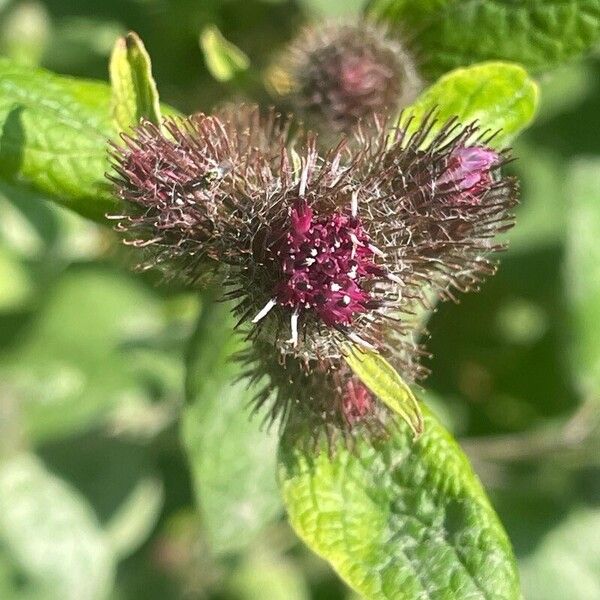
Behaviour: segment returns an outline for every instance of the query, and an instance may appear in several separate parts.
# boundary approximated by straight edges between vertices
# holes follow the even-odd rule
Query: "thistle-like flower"
[[[320,26],[306,28],[291,45],[281,59],[275,72],[284,83],[278,86],[297,111],[317,125],[346,131],[360,120],[374,113],[393,112],[411,102],[419,91],[420,83],[413,61],[398,40],[391,38],[386,30],[367,22],[340,24],[330,23]]]
[[[292,123],[271,113],[261,118],[256,108],[239,107],[214,116],[197,115],[186,119],[166,119],[163,131],[145,122],[113,149],[115,190],[126,206],[124,214],[114,216],[126,242],[143,249],[142,268],[160,267],[167,276],[180,275],[193,284],[209,273],[219,274],[251,343],[241,357],[255,381],[269,380],[257,398],[258,405],[272,401],[272,417],[286,417],[293,408],[311,417],[344,427],[382,411],[341,360],[348,344],[387,354],[409,382],[424,375],[412,314],[426,303],[430,290],[445,299],[455,299],[457,293],[472,290],[496,268],[487,256],[503,247],[493,238],[512,224],[510,210],[516,201],[516,182],[499,174],[507,155],[489,148],[489,137],[479,132],[475,124],[463,126],[452,120],[431,134],[436,121],[430,116],[418,125],[404,119],[405,127],[390,130],[386,121],[356,132],[351,144],[344,138],[327,153],[319,154],[315,134],[291,133]]]

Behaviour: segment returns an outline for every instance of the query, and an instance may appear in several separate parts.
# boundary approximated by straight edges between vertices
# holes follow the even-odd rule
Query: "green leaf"
[[[598,544],[598,532],[600,528],[600,511],[596,508],[581,507],[575,510],[564,520],[546,534],[536,548],[520,562],[525,597],[529,600],[586,600],[600,597],[600,550]]]
[[[0,245],[0,280],[3,284],[0,288],[0,314],[12,310],[21,308],[29,299],[32,294],[33,286],[31,279],[25,268],[24,264],[15,256],[5,248]]]
[[[200,45],[204,53],[206,64],[209,71],[216,80],[224,82],[232,80],[238,74],[248,69],[250,62],[246,54],[233,44],[225,39],[217,27],[213,25],[209,25],[200,33]]]
[[[161,113],[157,88],[152,75],[151,61],[142,41],[136,33],[131,32],[116,41],[111,57],[109,69],[113,92],[111,105],[116,128],[122,130],[127,130],[131,127],[137,125],[143,117],[159,127],[161,123]]]
[[[214,302],[207,298],[191,343],[188,363],[187,390],[189,405],[183,413],[181,434],[191,470],[197,499],[207,528],[213,551],[218,554],[240,551],[281,511],[281,502],[276,483],[276,432],[260,429],[261,414],[251,419],[248,404],[255,392],[246,380],[236,381],[240,374],[240,366],[233,361],[232,355],[241,348],[241,341],[233,332],[233,322],[228,304]]]
[[[100,428],[83,434],[64,438],[42,446],[39,452],[49,471],[60,477],[76,484],[77,488],[86,498],[96,514],[114,555],[121,559],[133,553],[150,537],[162,512],[165,494],[163,483],[154,463],[154,454],[146,444],[133,441],[127,436],[116,436],[114,431],[104,433]]]
[[[24,435],[32,442],[39,442],[88,428],[126,397],[144,394],[147,375],[136,373],[132,341],[141,335],[146,335],[165,326],[157,300],[135,280],[97,269],[90,269],[67,273],[46,295],[44,308],[29,330],[23,333],[21,343],[0,361],[0,378],[9,393],[6,401],[15,404]],[[168,364],[169,358],[166,353],[162,360]],[[153,389],[160,389],[155,383]]]
[[[65,72],[75,72],[83,74],[95,65],[101,66],[103,75],[115,42],[118,37],[126,35],[127,29],[120,19],[116,21],[108,11],[85,15],[85,11],[80,11],[77,15],[73,14],[52,20],[52,34],[43,57],[44,63],[49,69],[60,73]]]
[[[18,567],[7,553],[5,549],[0,546],[0,597],[12,600],[33,600],[37,597],[35,595],[35,586],[27,583],[23,586]],[[31,589],[33,586],[34,590]]]
[[[570,305],[572,322],[571,349],[572,364],[583,393],[596,397],[600,395],[600,247],[598,243],[598,233],[600,229],[600,160],[595,158],[577,160],[572,166],[568,177],[569,205],[568,216],[566,270],[566,288]]]
[[[107,150],[107,142],[119,134],[112,117],[112,88],[106,83],[57,75],[44,70],[22,67],[0,58],[0,180],[43,195],[86,217],[106,224],[105,214],[119,209],[105,176],[110,167]],[[174,109],[162,105],[163,114],[178,114]]]
[[[404,111],[402,121],[404,124],[410,116],[415,117],[411,127],[416,128],[428,112],[435,110],[440,125],[452,117],[458,117],[461,122],[465,123],[477,120],[482,128],[501,132],[493,140],[493,145],[500,147],[507,145],[517,134],[530,124],[534,116],[538,101],[538,87],[523,68],[515,64],[499,62],[489,62],[466,68],[457,69],[445,75],[429,88],[409,107]]]
[[[42,597],[48,600],[58,600],[101,599],[106,597],[111,589],[114,576],[114,561],[108,543],[99,527],[95,515],[82,497],[64,482],[47,472],[43,466],[34,456],[20,455],[0,464],[0,546],[5,547],[24,573],[46,591]]]
[[[264,547],[252,548],[251,552],[246,553],[243,560],[226,583],[226,588],[230,597],[240,600],[310,600],[311,596],[302,572],[294,562]]]
[[[106,148],[107,140],[115,135],[110,116],[110,87],[104,83],[58,76],[44,70],[20,67],[0,58],[0,178],[10,182],[16,182],[50,196],[58,202],[85,216],[102,221],[105,213],[115,208],[117,202],[110,193],[104,174],[109,168]]]
[[[345,356],[345,360],[362,382],[377,398],[383,402],[393,411],[402,417],[417,437],[423,432],[423,416],[418,402],[410,388],[403,380],[393,366],[389,364],[383,356],[376,352],[359,350],[355,347],[351,347]]]
[[[0,26],[0,53],[23,65],[37,66],[44,55],[50,38],[52,29],[49,12],[45,5],[39,2],[30,1],[26,2],[13,3],[7,12],[2,15],[2,22]]]
[[[279,455],[279,479],[291,525],[303,541],[318,554],[329,561],[343,579],[368,600],[412,600],[416,598],[465,600],[471,598],[514,600],[520,598],[518,576],[511,547],[503,528],[465,456],[450,435],[427,410],[423,435],[415,442],[407,424],[398,419],[398,428],[390,427],[389,436],[373,438],[365,433],[356,436],[354,447],[350,450],[339,440],[330,452],[324,443],[315,454],[306,454],[307,442],[314,433],[300,429],[287,428],[282,437]]]
[[[561,114],[577,111],[582,102],[593,93],[595,76],[593,69],[593,63],[589,61],[559,67],[544,75],[539,81],[540,89],[540,105],[536,117],[536,124],[545,123]]]
[[[363,11],[364,0],[345,0],[342,2],[333,2],[330,0],[301,0],[301,4],[306,12],[313,18],[321,19],[326,18],[344,18],[352,17],[356,18]]]
[[[139,480],[129,495],[111,518],[105,528],[106,534],[114,554],[119,557],[125,557],[133,553],[149,536],[158,521],[164,502],[164,488],[161,480],[155,477],[146,477]]]
[[[530,145],[521,138],[513,146],[514,155],[519,158],[512,167],[517,176],[520,187],[520,203],[515,212],[517,225],[508,234],[510,252],[528,251],[550,244],[563,244],[565,236],[566,203],[564,196],[564,183],[567,169],[563,158],[551,148],[539,145]]]
[[[468,64],[494,59],[519,62],[533,72],[555,66],[574,58],[591,49],[600,38],[600,0],[426,0],[418,2],[411,0],[371,0],[366,9],[367,14],[396,27],[409,39],[414,51],[421,57],[423,70],[427,76],[434,78],[451,69]]]

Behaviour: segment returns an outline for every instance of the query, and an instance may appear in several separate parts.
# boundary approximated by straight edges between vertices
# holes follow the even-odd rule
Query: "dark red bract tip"
[[[369,279],[382,276],[383,270],[375,264],[376,249],[372,245],[358,218],[337,212],[320,217],[315,217],[312,210],[304,200],[297,200],[291,211],[288,230],[274,249],[281,266],[282,281],[277,287],[275,298],[277,303],[291,309],[295,314],[313,310],[324,323],[330,326],[349,325],[356,314],[365,312],[371,308],[373,300],[364,285]]]
[[[373,405],[373,399],[371,395],[364,385],[354,377],[347,381],[343,398],[342,407],[344,415],[348,423],[352,425],[363,418],[370,413]]]

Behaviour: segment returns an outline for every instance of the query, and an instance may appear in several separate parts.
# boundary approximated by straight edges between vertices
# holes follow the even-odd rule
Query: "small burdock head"
[[[391,113],[408,104],[415,98],[420,88],[420,81],[413,62],[398,40],[392,38],[384,28],[365,22],[354,23],[330,24],[306,28],[292,44],[280,60],[277,72],[287,82],[283,94],[300,114],[319,127],[347,131],[359,121],[375,113]]]
[[[497,235],[512,226],[511,208],[516,204],[516,183],[499,172],[508,155],[490,148],[490,136],[471,124],[464,126],[454,120],[438,125],[431,114],[420,123],[402,118],[403,127],[391,128],[386,120],[376,120],[367,129],[358,128],[352,140],[343,138],[327,152],[319,151],[315,134],[302,132],[289,120],[270,112],[262,116],[256,107],[240,106],[209,116],[200,114],[184,119],[167,119],[161,129],[145,121],[112,150],[114,170],[110,176],[117,194],[123,201],[123,213],[112,216],[126,243],[141,249],[140,268],[159,268],[167,278],[179,277],[193,287],[207,275],[218,276],[250,342],[241,358],[256,381],[270,381],[259,395],[258,405],[274,400],[272,416],[285,417],[293,403],[318,420],[351,424],[363,421],[375,412],[373,399],[343,366],[343,354],[348,344],[384,353],[409,382],[425,376],[414,315],[427,306],[430,295],[456,300],[459,292],[475,291],[482,280],[496,269],[490,255],[504,247]]]

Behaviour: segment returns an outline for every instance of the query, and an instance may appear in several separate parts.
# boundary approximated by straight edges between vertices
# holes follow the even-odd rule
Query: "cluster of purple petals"
[[[373,299],[364,284],[372,279],[381,277],[384,272],[375,262],[376,253],[358,218],[337,212],[332,214],[315,217],[311,208],[304,200],[298,200],[292,208],[288,229],[274,251],[281,265],[282,279],[277,289],[276,299],[279,304],[299,313],[310,310],[314,311],[324,323],[330,326],[349,325],[355,315],[374,308]]]

